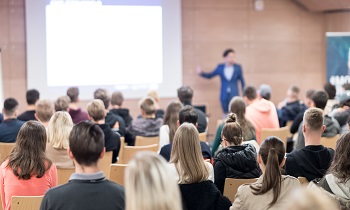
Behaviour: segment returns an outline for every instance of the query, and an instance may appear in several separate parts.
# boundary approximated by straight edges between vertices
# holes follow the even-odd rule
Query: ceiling
[[[346,10],[350,9],[350,0],[293,0],[295,1],[310,11],[321,12],[329,11],[342,10]]]

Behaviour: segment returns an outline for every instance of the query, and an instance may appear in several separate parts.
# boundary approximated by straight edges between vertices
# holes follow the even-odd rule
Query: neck
[[[8,116],[4,115],[4,120],[15,119],[16,119],[16,116]]]
[[[101,124],[105,124],[105,119],[103,119],[96,121],[92,120],[93,123],[103,125]]]
[[[36,105],[28,105],[27,107],[27,111],[32,111],[36,109],[35,106]]]
[[[85,174],[91,174],[96,173],[100,171],[98,165],[96,164],[91,166],[87,166],[79,165],[74,159],[75,167],[75,171],[76,173]]]
[[[306,134],[304,132],[305,142],[305,146],[316,145],[321,145],[320,140],[321,142],[321,134],[317,133],[316,135],[316,133],[312,133]]]
[[[142,115],[143,118],[151,119],[156,117],[155,114],[151,114],[153,115]]]
[[[250,105],[259,100],[259,98],[255,98],[257,99],[250,100],[248,101],[248,105]]]
[[[39,120],[38,120],[46,129],[48,126],[49,122],[43,122]]]
[[[120,109],[122,107],[117,105],[112,105],[112,109]]]
[[[78,109],[79,107],[78,108],[77,103],[73,102],[74,103],[70,103],[69,106],[70,109]]]

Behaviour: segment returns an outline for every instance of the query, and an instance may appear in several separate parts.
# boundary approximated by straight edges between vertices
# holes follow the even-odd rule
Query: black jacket
[[[105,123],[108,124],[112,130],[114,126],[117,121],[119,124],[119,128],[118,132],[121,136],[125,136],[126,132],[125,122],[124,121],[122,117],[118,115],[111,113],[113,112],[108,112],[105,118]]]
[[[298,101],[287,103],[281,110],[279,118],[280,123],[280,127],[284,127],[288,121],[293,121],[295,118],[299,113],[303,113],[307,108],[306,106],[303,102],[298,100]]]
[[[125,123],[125,127],[128,127],[131,123],[131,122],[133,119],[130,114],[129,111],[129,109],[121,108],[117,109],[111,109],[110,112],[116,115],[118,115],[123,118],[123,119]]]
[[[120,136],[109,127],[109,125],[105,124],[98,124],[98,125],[102,130],[104,134],[105,144],[106,152],[109,151],[113,151],[113,156],[112,163],[115,163],[119,153],[120,147]]]
[[[223,193],[225,181],[226,178],[231,178],[246,179],[257,178],[261,175],[261,171],[257,162],[257,154],[255,148],[249,144],[238,146],[232,146],[222,149],[216,156],[214,160],[214,165],[215,183],[221,193]]]
[[[228,198],[223,196],[212,181],[207,180],[199,183],[187,184],[180,184],[180,190],[182,195],[182,199],[184,210],[228,210],[232,204]]]
[[[166,160],[169,162],[170,160],[171,152],[172,148],[172,144],[167,144],[162,147],[159,154],[160,155]],[[206,159],[210,159],[212,158],[210,148],[206,143],[201,141],[200,144],[203,158]]]

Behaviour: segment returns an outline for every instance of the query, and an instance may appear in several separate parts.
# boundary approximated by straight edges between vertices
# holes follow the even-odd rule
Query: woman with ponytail
[[[223,149],[217,154],[214,160],[214,165],[215,183],[219,190],[223,193],[226,178],[248,179],[253,178],[257,178],[261,175],[261,171],[257,162],[257,154],[255,148],[250,144],[242,144],[243,140],[243,129],[237,121],[237,117],[235,113],[229,114],[225,124],[222,129],[221,136]]]
[[[265,209],[276,210],[285,208],[289,201],[289,193],[294,189],[300,186],[299,181],[294,177],[282,175],[280,169],[285,163],[285,147],[283,142],[276,137],[268,137],[262,144],[258,156],[258,162],[263,174],[254,184],[245,184],[239,187],[233,204],[230,210],[242,209],[249,210],[261,210]]]

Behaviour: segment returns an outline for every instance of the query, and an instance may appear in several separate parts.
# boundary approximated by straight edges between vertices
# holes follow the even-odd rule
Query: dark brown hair
[[[242,94],[250,100],[253,100],[257,98],[257,93],[255,87],[251,86],[248,86],[244,88],[244,93]]]
[[[225,138],[229,143],[234,145],[236,146],[241,144],[243,140],[243,133],[241,128],[238,122],[237,123],[237,118],[236,114],[232,113],[228,115],[225,125],[223,127],[221,134],[221,138],[223,139]]]
[[[169,127],[169,140],[171,144],[173,141],[174,136],[178,126],[177,127],[177,122],[179,118],[179,112],[182,107],[182,105],[181,103],[177,101],[172,101],[168,106],[165,112],[164,121],[163,125],[168,125]]]
[[[124,98],[122,92],[118,91],[117,91],[113,93],[111,99],[111,104],[113,105],[122,106],[122,104],[124,100]]]
[[[273,191],[273,199],[269,205],[270,207],[275,204],[280,195],[281,189],[281,183],[282,177],[280,169],[280,165],[284,159],[285,155],[285,147],[283,141],[276,137],[271,136],[264,140],[261,146],[259,152],[259,156],[260,154],[262,160],[266,167],[265,171],[263,175],[263,181],[261,186],[251,185],[249,186],[253,191],[253,195],[262,195],[266,193],[272,189]]]
[[[70,87],[67,91],[67,95],[73,103],[77,102],[79,94],[79,90],[78,87]]]
[[[350,164],[349,160],[350,156],[350,132],[344,133],[346,134],[341,135],[336,144],[335,153],[335,155],[331,165],[329,169],[329,172],[339,179],[339,181],[345,183],[350,180]]]
[[[9,160],[8,165],[12,170],[14,174],[19,179],[25,180],[29,180],[32,176],[36,175],[37,178],[41,178],[51,166],[52,162],[47,158],[45,152],[47,140],[46,130],[45,127],[36,121],[27,121],[21,128],[18,134],[15,147],[9,156]]]

